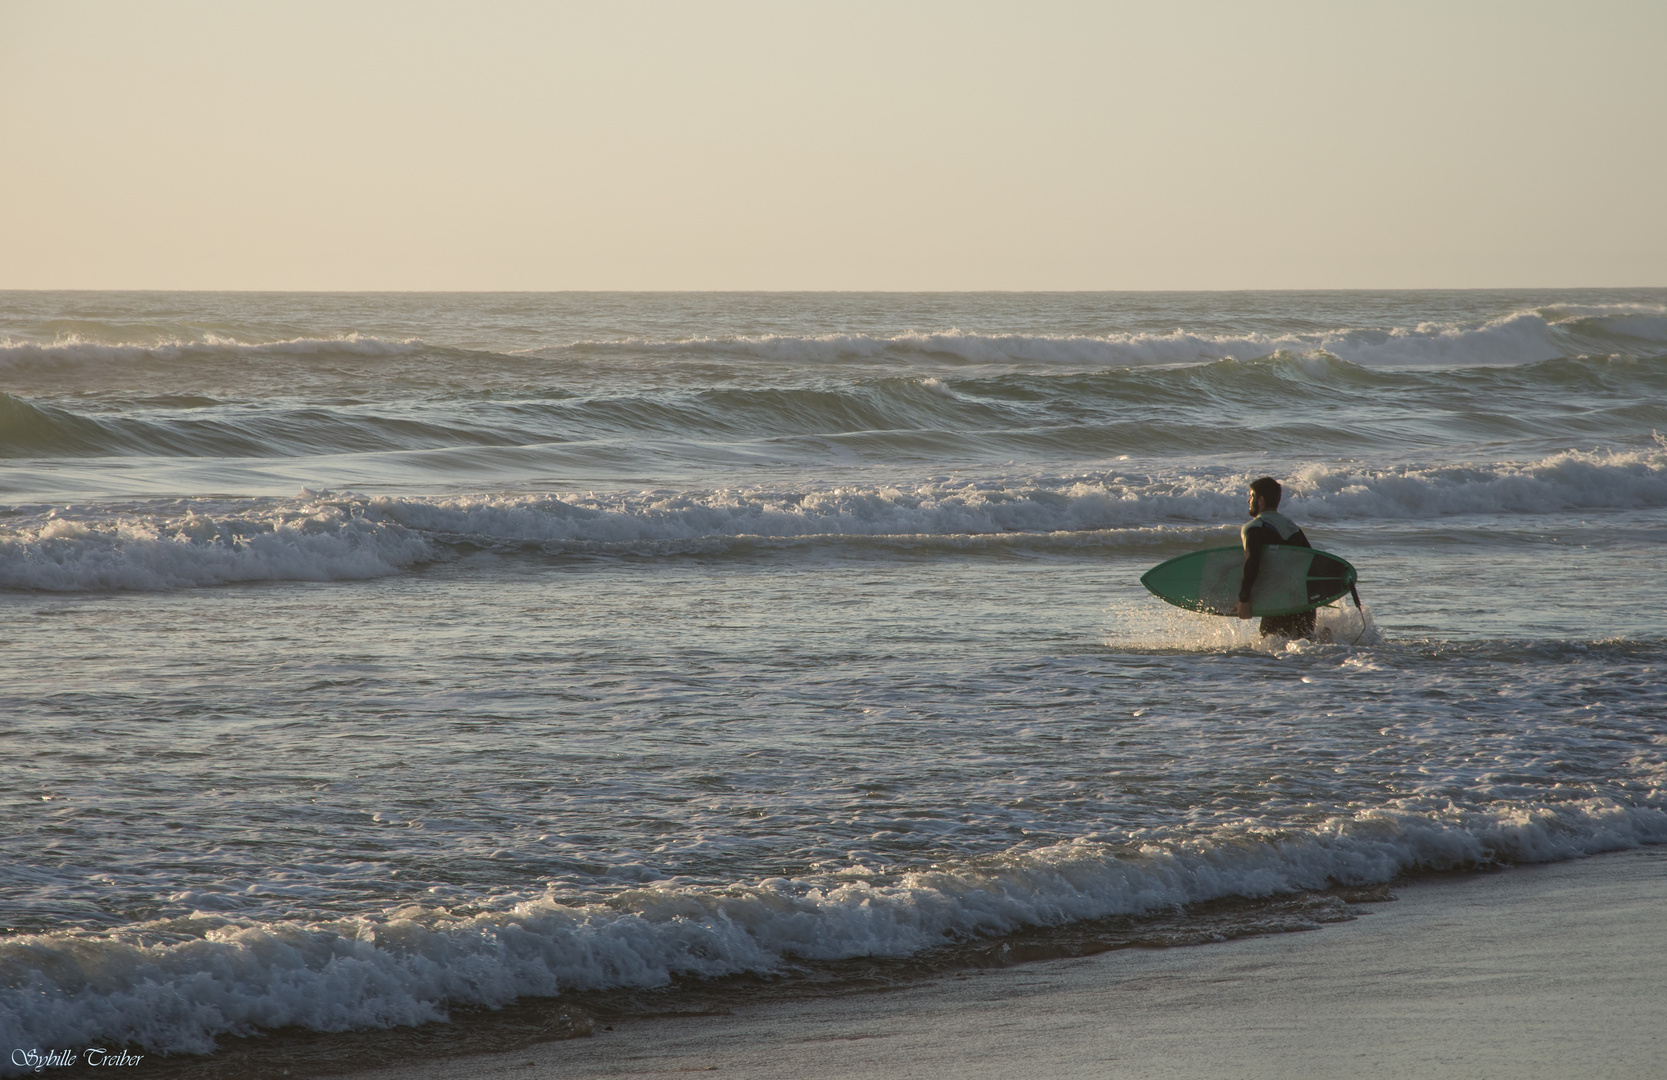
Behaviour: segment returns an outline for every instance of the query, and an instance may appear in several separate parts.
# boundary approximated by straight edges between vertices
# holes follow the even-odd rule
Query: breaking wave
[[[549,894],[476,915],[410,907],[331,922],[258,922],[207,913],[133,926],[118,932],[17,935],[0,942],[0,1041],[10,1045],[92,1045],[96,1039],[158,1052],[208,1052],[216,1036],[292,1026],[321,1031],[412,1025],[445,1018],[452,1005],[502,1006],[520,997],[612,988],[662,986],[676,977],[778,972],[799,965],[858,957],[902,957],[945,944],[1117,915],[1134,915],[1226,897],[1261,898],[1304,890],[1387,882],[1407,872],[1553,860],[1667,840],[1667,814],[1658,808],[1589,801],[1463,811],[1393,808],[1363,811],[1303,829],[1230,828],[1193,840],[1132,845],[1082,840],[952,867],[877,878],[865,873],[709,887],[645,887],[596,904],[568,905]]]
[[[1034,537],[1218,526],[1241,518],[1248,473],[1222,470],[1162,475],[1117,473],[942,481],[902,485],[656,491],[559,497],[494,495],[404,498],[306,492],[294,500],[222,500],[20,510],[0,526],[0,588],[63,591],[148,590],[261,581],[362,579],[392,574],[461,549],[534,547],[546,553],[705,553],[738,543],[785,541],[838,543],[856,537]],[[1331,464],[1302,467],[1292,474],[1289,507],[1298,520],[1334,523],[1667,507],[1667,446],[1627,452],[1563,452],[1535,462],[1371,469]]]

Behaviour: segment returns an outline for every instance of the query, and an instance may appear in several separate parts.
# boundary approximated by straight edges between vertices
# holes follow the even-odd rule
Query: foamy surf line
[[[247,582],[356,580],[390,575],[443,558],[460,546],[494,548],[533,546],[547,553],[707,552],[733,544],[791,540],[839,543],[843,538],[1020,536],[1219,526],[1241,520],[1247,474],[1121,475],[936,482],[915,485],[774,490],[761,488],[597,494],[570,497],[498,496],[399,498],[306,492],[297,500],[138,504],[111,511],[89,506],[20,512],[0,530],[0,588],[55,591],[153,590]],[[1667,446],[1641,450],[1591,453],[1570,451],[1530,463],[1366,470],[1332,465],[1310,465],[1290,473],[1291,513],[1300,520],[1322,524],[1431,519],[1457,515],[1542,515],[1548,512],[1657,509],[1667,507]]]
[[[483,914],[455,916],[443,910],[408,908],[330,922],[241,922],[203,913],[106,934],[23,934],[0,943],[0,965],[9,977],[0,994],[0,1040],[14,1046],[118,1044],[158,1053],[209,1053],[217,1036],[293,1026],[321,1032],[443,1021],[454,1005],[501,1006],[519,998],[608,988],[665,986],[674,978],[780,972],[794,966],[861,957],[904,957],[947,944],[1119,915],[1135,915],[1228,897],[1262,898],[1330,886],[1382,884],[1408,872],[1555,860],[1667,840],[1667,814],[1660,807],[1586,803],[1433,814],[1381,809],[1284,832],[1237,829],[1197,840],[1132,849],[1090,838],[953,870],[920,871],[888,879],[773,879],[725,888],[645,888],[600,904],[569,905],[546,895]]]

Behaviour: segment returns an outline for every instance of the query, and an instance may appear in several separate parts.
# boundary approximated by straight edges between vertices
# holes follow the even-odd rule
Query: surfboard
[[[1293,614],[1325,605],[1347,595],[1358,575],[1354,567],[1339,557],[1313,548],[1271,544],[1264,549],[1261,569],[1251,595],[1251,614],[1262,617]],[[1148,590],[1168,603],[1191,610],[1220,615],[1235,614],[1245,552],[1239,545],[1194,552],[1165,561],[1148,571],[1140,580]]]

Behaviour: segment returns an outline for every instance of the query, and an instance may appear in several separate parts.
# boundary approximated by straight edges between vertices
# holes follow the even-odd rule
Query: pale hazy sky
[[[0,2],[0,288],[453,289],[1123,289],[1667,285],[1667,3],[1292,3],[459,3]]]

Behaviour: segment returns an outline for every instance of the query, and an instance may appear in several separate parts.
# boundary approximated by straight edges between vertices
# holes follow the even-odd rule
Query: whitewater
[[[931,977],[1009,939],[1183,944],[1350,918],[1350,892],[1415,875],[1569,858],[1667,840],[1667,289],[1515,292],[1132,294],[335,294],[0,293],[0,738],[6,741],[0,908],[0,1042],[194,1056],[238,1036],[436,1024],[541,999],[676,1011],[745,987]],[[1251,625],[1169,609],[1138,586],[1140,572],[1166,557],[1235,540],[1248,481],[1266,473],[1287,485],[1285,513],[1360,569],[1364,605],[1322,610],[1319,642],[1262,640]]]

